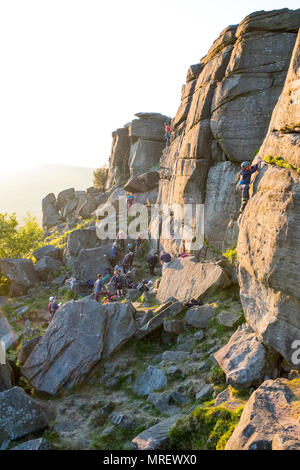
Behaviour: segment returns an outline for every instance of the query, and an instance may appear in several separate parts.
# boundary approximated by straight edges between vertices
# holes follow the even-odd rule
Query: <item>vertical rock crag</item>
[[[186,84],[182,89],[182,102],[172,123],[176,131],[169,148],[165,150],[160,163],[160,184],[158,201],[162,203],[205,203],[205,237],[212,246],[218,250],[226,250],[236,244],[238,232],[237,222],[240,195],[234,190],[234,182],[239,172],[239,163],[244,160],[252,160],[255,152],[260,146],[267,131],[272,113],[282,89],[285,80],[299,25],[300,10],[293,11],[285,9],[268,12],[257,12],[247,16],[238,26],[230,26],[223,31],[200,63],[192,66],[188,71]],[[176,245],[166,240],[161,240],[162,245],[176,253]],[[202,255],[208,254],[202,249]]]
[[[300,176],[297,170],[267,165],[256,179],[254,193],[247,206],[241,222],[238,243],[239,277],[242,301],[247,321],[261,338],[265,344],[272,347],[296,368],[300,367],[293,359],[294,341],[300,339],[300,254]],[[299,32],[285,84],[277,106],[274,110],[268,133],[260,151],[262,157],[269,155],[282,157],[287,162],[296,167],[300,167],[300,108],[299,93],[300,71],[299,63],[300,43],[300,34]]]

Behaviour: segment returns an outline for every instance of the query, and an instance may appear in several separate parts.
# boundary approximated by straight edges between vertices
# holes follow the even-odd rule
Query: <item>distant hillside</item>
[[[0,212],[16,212],[19,220],[21,221],[28,211],[38,219],[40,224],[42,221],[42,215],[41,204],[42,198],[52,191],[56,195],[61,191],[73,186],[76,190],[85,190],[93,184],[93,168],[58,165],[44,165],[37,168],[26,171],[14,172],[0,174]]]

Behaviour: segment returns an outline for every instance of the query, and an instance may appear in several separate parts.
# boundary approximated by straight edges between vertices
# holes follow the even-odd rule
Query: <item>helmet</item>
[[[241,165],[242,168],[248,168],[246,167],[250,166],[250,162],[248,161],[244,161]]]
[[[132,247],[133,246],[131,242],[129,243],[128,244],[128,248]]]
[[[49,299],[50,302],[54,300],[54,297],[52,295]]]

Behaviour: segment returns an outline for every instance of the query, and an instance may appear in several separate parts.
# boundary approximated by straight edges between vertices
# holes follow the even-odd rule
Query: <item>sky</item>
[[[181,87],[184,83],[189,65],[199,62],[222,30],[230,24],[237,24],[252,11],[299,7],[299,0],[216,0],[212,1],[190,0],[174,0],[170,2],[158,0],[0,0],[0,147],[1,171],[20,170],[51,163],[97,168],[107,162],[110,154],[112,131],[132,120],[136,112],[159,112],[173,117],[180,103]]]

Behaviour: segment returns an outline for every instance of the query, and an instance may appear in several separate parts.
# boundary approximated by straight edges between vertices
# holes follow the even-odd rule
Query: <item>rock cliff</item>
[[[297,170],[275,166],[265,166],[255,182],[254,193],[247,206],[241,221],[237,250],[239,263],[239,282],[241,289],[241,296],[247,320],[264,342],[276,350],[291,363],[294,350],[293,344],[300,336],[300,300],[299,253],[300,241],[299,237],[300,189],[299,174]],[[285,161],[297,167],[300,165],[300,111],[299,90],[300,70],[299,66],[300,38],[299,32],[289,70],[283,90],[277,105],[274,110],[269,129],[260,151],[262,157],[269,155],[283,157]],[[299,368],[299,364],[294,366]]]
[[[205,237],[217,250],[225,250],[235,245],[238,233],[236,223],[240,194],[235,193],[233,181],[239,172],[239,162],[253,159],[255,153],[262,143],[268,128],[271,116],[284,84],[294,46],[299,25],[300,12],[284,9],[271,12],[257,12],[248,16],[239,25],[227,27],[214,43],[205,57],[188,71],[186,84],[182,89],[182,102],[173,121],[176,131],[170,147],[164,151],[161,161],[159,201],[163,203],[205,203]],[[170,243],[166,240],[161,243],[169,248]]]

